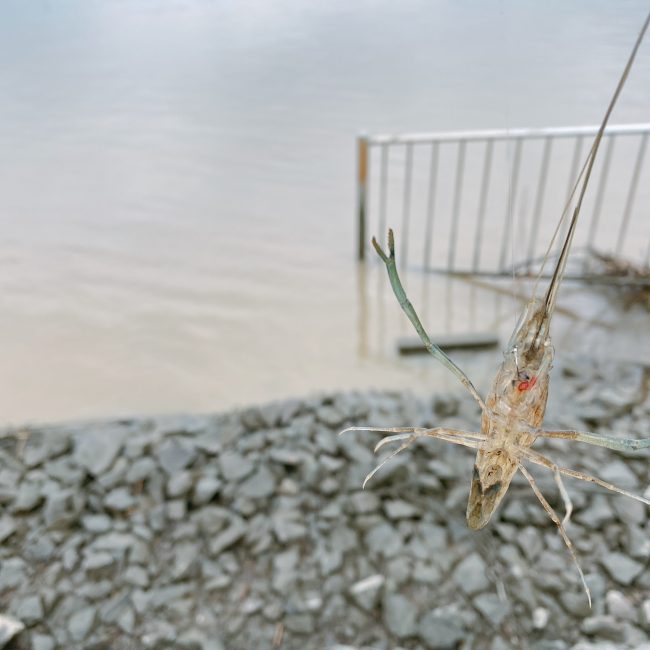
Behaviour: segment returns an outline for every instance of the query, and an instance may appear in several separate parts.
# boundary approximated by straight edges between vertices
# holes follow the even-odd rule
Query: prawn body
[[[466,515],[468,526],[475,531],[485,526],[505,495],[519,465],[519,458],[511,450],[515,448],[530,448],[537,437],[534,433],[542,424],[548,396],[549,375],[554,352],[548,332],[551,317],[541,301],[535,300],[528,303],[526,310],[514,331],[486,402],[486,408],[482,416],[481,430],[485,437],[484,447],[477,452]]]
[[[589,474],[561,466],[532,448],[538,438],[565,439],[625,452],[650,447],[650,439],[634,439],[577,431],[549,431],[542,428],[547,403],[549,378],[554,352],[550,336],[550,325],[585,193],[602,136],[650,21],[648,14],[615,90],[590,151],[573,189],[542,264],[542,269],[576,193],[577,197],[565,239],[546,293],[542,298],[536,297],[537,284],[523,314],[510,339],[488,396],[484,401],[468,377],[442,350],[431,341],[405,291],[400,280],[395,259],[395,244],[392,229],[388,233],[388,255],[373,237],[372,244],[385,265],[394,294],[430,354],[456,375],[478,404],[482,412],[480,433],[440,427],[429,429],[410,427],[385,428],[377,427],[351,427],[345,430],[375,431],[389,434],[376,443],[375,452],[394,441],[401,444],[366,477],[364,486],[384,464],[422,437],[428,437],[477,450],[466,515],[468,526],[475,530],[484,528],[504,497],[516,472],[521,470],[541,505],[557,527],[575,563],[590,604],[591,596],[574,547],[566,532],[565,525],[571,516],[572,504],[561,478],[567,476],[591,483],[650,505],[650,499],[635,494]],[[565,507],[565,516],[561,520],[542,492],[524,463],[531,463],[546,468],[552,472]]]

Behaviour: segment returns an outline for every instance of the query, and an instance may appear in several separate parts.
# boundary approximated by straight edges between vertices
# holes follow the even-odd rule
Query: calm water
[[[326,389],[372,386],[429,387],[447,382],[443,371],[421,363],[401,364],[391,352],[394,336],[407,331],[390,303],[374,308],[383,291],[374,267],[362,283],[354,261],[354,136],[360,131],[408,131],[597,124],[646,11],[646,2],[483,2],[470,7],[451,1],[394,2],[161,0],[28,2],[5,0],[0,9],[0,420],[12,422],[179,410],[212,410]],[[650,43],[645,42],[614,119],[619,123],[650,120]],[[453,315],[440,322],[442,330],[467,321],[464,292]],[[434,280],[433,319],[446,290]]]

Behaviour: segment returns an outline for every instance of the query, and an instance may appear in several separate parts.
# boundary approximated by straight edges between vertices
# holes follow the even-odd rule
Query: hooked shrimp
[[[561,477],[568,476],[592,483],[650,505],[650,500],[588,474],[561,466],[531,447],[538,438],[560,438],[625,451],[650,447],[650,439],[627,439],[578,431],[549,431],[541,428],[546,408],[550,374],[554,353],[550,335],[550,326],[583,200],[602,136],[650,22],[650,13],[644,23],[613,95],[587,158],[551,241],[549,252],[580,186],[564,243],[546,293],[541,297],[537,297],[538,278],[533,294],[513,332],[488,397],[484,401],[468,377],[442,350],[431,341],[405,292],[397,271],[393,231],[388,232],[388,256],[373,237],[372,244],[385,265],[393,291],[402,309],[410,320],[429,353],[454,373],[480,406],[482,416],[480,433],[440,427],[431,429],[407,428],[350,427],[344,431],[374,431],[391,434],[379,440],[374,452],[393,442],[399,442],[400,446],[366,477],[363,487],[384,464],[422,437],[430,437],[477,450],[466,515],[468,527],[476,531],[486,525],[504,497],[516,472],[521,471],[546,512],[555,524],[575,563],[590,605],[591,596],[573,544],[567,534],[565,526],[571,516],[572,504]],[[562,521],[546,499],[525,465],[525,461],[551,469],[565,508],[565,514]]]

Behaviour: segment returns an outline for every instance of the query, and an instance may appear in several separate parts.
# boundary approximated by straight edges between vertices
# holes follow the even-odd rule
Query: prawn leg
[[[374,236],[371,243],[386,266],[391,286],[400,306],[411,322],[416,330],[427,351],[458,377],[461,382],[475,399],[483,412],[487,411],[486,405],[467,375],[443,352],[441,348],[433,343],[424,328],[412,304],[408,298],[401,282],[397,269],[395,257],[394,236],[392,229],[388,230],[388,243],[389,255],[386,255]]]
[[[560,467],[544,455],[530,449],[518,447],[517,451],[520,456],[538,465],[543,466],[557,473],[598,485],[608,490],[634,499],[650,506],[650,499],[638,495],[598,478],[582,472],[568,468]]]
[[[436,428],[434,429],[411,429],[411,432],[404,432],[388,436],[379,441],[375,448],[375,452],[385,445],[394,442],[403,442],[400,446],[390,454],[375,468],[364,478],[363,489],[368,482],[384,465],[401,452],[406,449],[418,439],[424,437],[430,437],[440,439],[445,441],[474,449],[480,449],[482,441],[486,438],[481,434],[469,434],[465,432],[451,429]],[[386,431],[386,429],[377,429],[380,431]]]
[[[539,501],[551,519],[556,525],[570,553],[578,571],[591,608],[592,604],[590,591],[586,581],[574,546],[567,534],[563,524],[560,520],[557,514],[541,492],[534,478],[520,462],[518,467],[529,483]]]
[[[548,431],[540,430],[535,432],[538,437],[545,438],[563,439],[572,440],[589,444],[599,446],[618,451],[628,451],[646,448],[650,448],[650,438],[646,439],[629,439],[606,436],[588,432],[583,432],[571,430],[563,431]]]

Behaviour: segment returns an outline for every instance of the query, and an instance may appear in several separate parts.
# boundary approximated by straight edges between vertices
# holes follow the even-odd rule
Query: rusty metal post
[[[357,194],[358,238],[358,260],[362,262],[365,258],[366,236],[366,218],[368,187],[368,137],[363,134],[358,136],[357,141]]]

